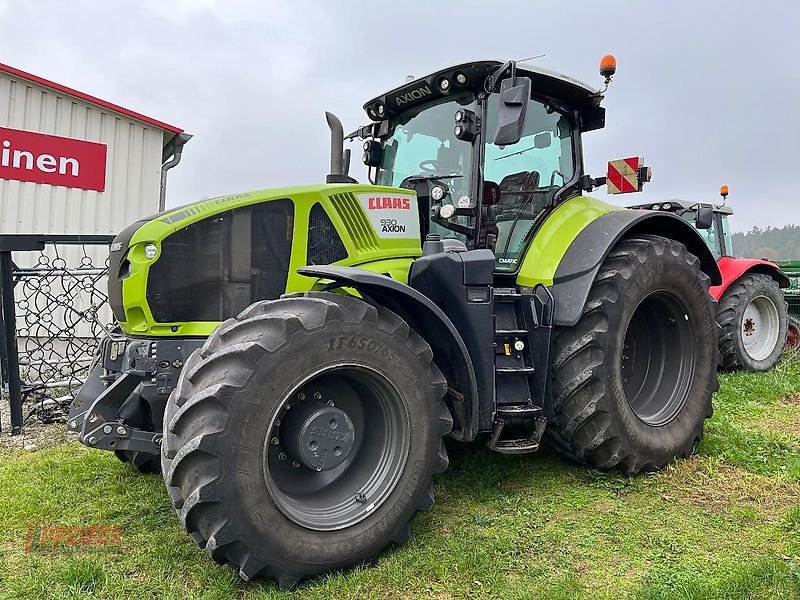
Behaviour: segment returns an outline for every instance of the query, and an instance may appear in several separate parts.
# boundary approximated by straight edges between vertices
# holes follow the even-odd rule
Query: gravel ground
[[[15,435],[11,435],[11,423],[10,406],[8,396],[3,394],[0,402],[0,450],[11,449],[21,449],[31,451],[55,445],[73,439],[77,439],[76,435],[67,432],[64,421],[44,424],[34,415],[25,422],[22,433]],[[27,415],[32,405],[25,404],[23,408],[23,415]]]

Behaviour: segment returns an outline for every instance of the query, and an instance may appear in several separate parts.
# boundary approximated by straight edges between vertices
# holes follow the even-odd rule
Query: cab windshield
[[[709,248],[716,258],[719,259],[724,256],[733,256],[732,241],[727,215],[720,216],[716,215],[712,222],[712,226],[707,229],[696,229],[696,210],[691,210],[681,214],[682,218],[695,228],[707,244]],[[720,234],[723,243],[725,247],[720,247]]]
[[[456,139],[454,133],[454,115],[459,108],[465,107],[475,110],[475,96],[470,92],[448,96],[435,102],[422,105],[400,115],[390,122],[389,135],[385,137],[382,163],[378,171],[376,184],[398,187],[410,178],[423,178],[444,182],[449,192],[449,197],[445,202],[454,204],[456,199],[469,194],[472,157],[472,143]],[[439,226],[435,223],[430,223],[430,232],[446,237],[455,237],[466,241],[463,236]]]
[[[485,215],[482,234],[496,235],[495,253],[498,258],[497,268],[501,271],[515,271],[539,217],[545,209],[552,205],[555,193],[572,178],[575,170],[572,148],[572,127],[568,117],[548,108],[542,103],[534,99],[529,100],[524,130],[521,139],[515,144],[501,147],[492,143],[499,100],[498,93],[489,97],[485,145],[484,184],[484,205]]]

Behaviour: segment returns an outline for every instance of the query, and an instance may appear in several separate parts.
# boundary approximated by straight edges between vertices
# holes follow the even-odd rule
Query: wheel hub
[[[290,456],[308,468],[318,472],[334,469],[345,461],[353,448],[355,436],[355,428],[351,419],[344,411],[336,407],[317,402],[308,402],[294,408],[285,416],[283,431],[284,444]]]

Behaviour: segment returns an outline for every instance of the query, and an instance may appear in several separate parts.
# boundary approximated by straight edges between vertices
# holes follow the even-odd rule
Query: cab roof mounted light
[[[600,93],[604,93],[608,88],[617,69],[617,64],[615,56],[611,54],[604,55],[600,62],[600,66],[599,71],[601,76],[604,77],[604,84],[605,86]]]
[[[449,79],[445,78],[440,79],[438,86],[441,92],[444,93],[448,93],[450,90],[451,85]]]
[[[467,78],[465,74],[460,72],[457,72],[454,77],[455,81],[460,85],[464,85],[467,81]]]
[[[600,75],[604,77],[606,84],[610,83],[611,79],[614,75],[616,71],[617,65],[615,55],[608,54],[603,56],[600,62]]]
[[[726,185],[722,185],[720,188],[720,196],[722,196],[724,200],[725,199],[726,199],[729,193],[729,187]]]

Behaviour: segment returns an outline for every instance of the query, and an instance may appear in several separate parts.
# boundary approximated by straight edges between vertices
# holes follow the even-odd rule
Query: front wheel
[[[577,325],[556,330],[553,349],[553,407],[556,420],[544,431],[552,447],[569,458],[604,470],[618,468],[629,474],[661,468],[676,456],[688,456],[703,433],[704,420],[712,414],[711,397],[718,387],[716,373],[718,363],[715,306],[709,294],[709,278],[700,270],[697,258],[676,241],[656,236],[644,235],[619,242],[602,264]]]
[[[303,578],[374,560],[388,544],[405,542],[415,512],[432,507],[432,475],[444,471],[448,461],[441,438],[451,430],[452,420],[443,401],[447,383],[433,363],[431,348],[394,313],[351,297],[329,293],[314,293],[255,304],[221,325],[200,350],[191,355],[168,402],[164,423],[163,472],[170,497],[189,535],[218,562],[234,564],[243,580],[261,576],[276,579],[281,587],[290,587]]]
[[[765,371],[773,367],[780,359],[787,339],[788,319],[788,310],[786,302],[777,282],[769,275],[758,273],[746,273],[726,289],[719,302],[719,311],[717,319],[722,329],[720,341],[720,351],[722,355],[722,367],[727,370]]]

